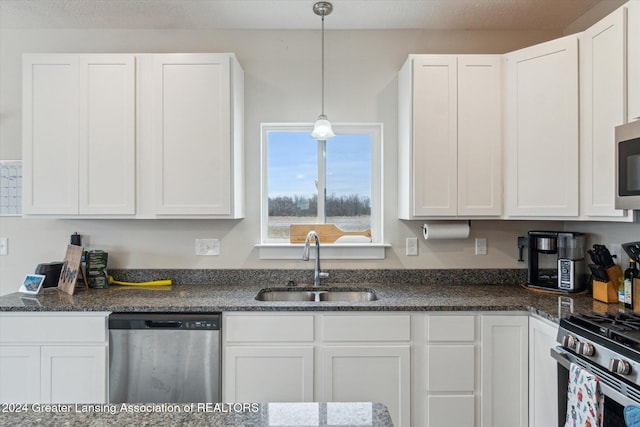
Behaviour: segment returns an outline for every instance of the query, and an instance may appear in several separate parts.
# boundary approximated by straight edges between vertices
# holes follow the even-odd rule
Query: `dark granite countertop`
[[[303,426],[307,427],[320,426],[339,426],[393,427],[389,412],[384,405],[377,403],[276,403],[254,404],[103,404],[94,405],[74,404],[36,404],[14,405],[7,411],[0,411],[0,426],[15,426],[36,425],[45,427],[72,426],[92,427],[111,426],[139,426],[171,427],[186,426],[192,427],[205,426]]]
[[[345,288],[364,288],[374,290],[379,298],[375,301],[354,303],[338,302],[260,302],[254,298],[260,289],[271,287],[258,284],[228,285],[179,284],[168,287],[136,287],[112,286],[108,289],[80,289],[72,296],[52,288],[44,289],[37,297],[16,293],[0,297],[0,311],[99,311],[122,312],[219,312],[242,311],[526,311],[538,314],[556,321],[561,317],[571,312],[595,312],[618,311],[618,304],[605,304],[595,300],[588,294],[578,295],[572,294],[552,295],[531,290],[516,284],[481,285],[465,284],[407,284],[365,283],[357,285],[351,283],[323,285],[322,289]]]

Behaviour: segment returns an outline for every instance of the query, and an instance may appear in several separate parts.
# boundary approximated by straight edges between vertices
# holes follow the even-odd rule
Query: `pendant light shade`
[[[314,125],[313,130],[311,134],[311,137],[317,140],[324,140],[329,139],[335,137],[335,133],[333,131],[331,124],[325,115],[320,115]]]
[[[322,66],[321,89],[321,113],[314,125],[314,128],[311,134],[311,137],[317,140],[324,140],[336,137],[331,124],[324,113],[324,17],[332,12],[333,7],[331,3],[323,1],[321,1],[314,4],[313,9],[314,13],[322,18],[322,41],[321,60]]]

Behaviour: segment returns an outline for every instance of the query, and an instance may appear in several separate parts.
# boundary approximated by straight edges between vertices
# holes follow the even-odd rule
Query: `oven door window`
[[[636,138],[628,141],[623,141],[619,143],[618,175],[619,191],[619,196],[636,196],[640,195],[640,138]]]

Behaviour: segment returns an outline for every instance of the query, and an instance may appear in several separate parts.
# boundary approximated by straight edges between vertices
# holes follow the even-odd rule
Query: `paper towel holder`
[[[422,227],[422,233],[425,240],[442,240],[465,239],[469,238],[471,226],[471,220],[467,220],[466,222],[459,220],[437,220],[433,222],[426,221]]]

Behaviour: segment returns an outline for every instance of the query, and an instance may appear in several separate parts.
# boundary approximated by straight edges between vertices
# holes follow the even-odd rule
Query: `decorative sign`
[[[82,268],[82,261],[83,247],[74,245],[68,245],[57,288],[70,295],[73,295],[75,289],[79,274],[83,274],[83,278],[85,276],[84,271]],[[84,283],[87,284],[86,279],[84,279]]]

